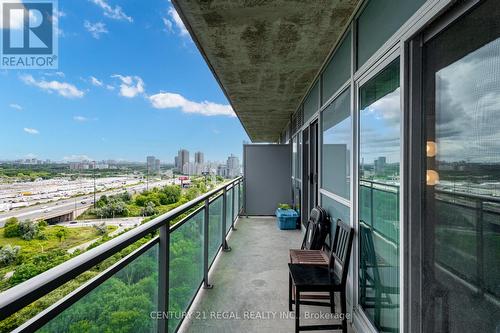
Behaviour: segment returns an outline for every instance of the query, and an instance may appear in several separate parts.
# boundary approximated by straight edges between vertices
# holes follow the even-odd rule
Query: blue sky
[[[2,118],[0,125],[0,159],[14,159],[32,157],[55,160],[102,159],[119,159],[144,162],[147,155],[155,155],[163,161],[171,162],[178,149],[185,148],[194,152],[198,150],[205,152],[205,160],[224,160],[231,153],[241,157],[242,142],[249,139],[211,73],[168,0],[137,1],[133,0],[81,0],[77,1],[59,1],[59,70],[8,70],[0,72],[0,111]]]

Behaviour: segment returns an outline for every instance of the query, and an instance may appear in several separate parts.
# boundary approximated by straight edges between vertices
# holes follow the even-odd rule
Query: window
[[[319,90],[318,83],[316,82],[304,102],[304,123],[305,123],[311,120],[310,119],[315,113],[319,108]]]
[[[435,311],[424,312],[422,322],[425,331],[435,331],[447,324],[449,332],[494,332],[500,329],[500,223],[500,45],[500,28],[498,21],[500,10],[497,0],[481,1],[473,11],[469,12],[426,43],[423,48],[424,88],[424,126],[426,154],[421,158],[425,163],[425,172],[421,175],[425,183],[423,200],[422,243],[425,272],[420,283],[428,287],[423,293],[423,308],[431,308]],[[448,322],[443,323],[443,318],[448,318]]]
[[[297,142],[297,136],[294,136],[292,142],[292,175],[295,179],[297,176],[297,172],[298,168],[297,164],[298,164]]]
[[[346,90],[333,102],[328,107],[322,114],[322,170],[321,185],[323,189],[348,199],[350,198],[350,171],[351,163],[350,159],[351,145],[351,135],[352,131],[350,105],[350,90]]]
[[[357,23],[358,30],[357,47],[357,68],[359,68],[390,38],[421,6],[427,0],[370,0],[362,12]]]
[[[359,300],[361,308],[379,331],[397,331],[399,327],[399,208],[400,162],[400,129],[401,121],[399,77],[399,58],[360,88],[359,135]]]
[[[349,31],[331,59],[322,75],[322,105],[324,105],[332,95],[336,92],[349,80],[351,73],[351,33]]]

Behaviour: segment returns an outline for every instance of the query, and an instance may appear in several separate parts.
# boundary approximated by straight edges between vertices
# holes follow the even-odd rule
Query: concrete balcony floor
[[[191,309],[191,318],[185,320],[180,332],[226,333],[241,332],[270,332],[274,333],[294,332],[294,314],[288,311],[288,269],[287,265],[289,258],[288,249],[293,248],[299,248],[302,240],[302,235],[299,230],[283,231],[277,229],[274,218],[269,217],[249,218],[240,217],[236,225],[237,231],[233,231],[228,241],[233,251],[221,253],[211,270],[210,282],[214,285],[214,289],[202,289],[195,300]],[[339,323],[334,319],[310,319],[314,316],[329,315],[329,307],[322,307],[301,305],[301,318],[310,317],[301,320],[301,325],[316,324]],[[337,299],[336,310],[340,312],[340,303]],[[354,332],[350,326],[348,332]]]

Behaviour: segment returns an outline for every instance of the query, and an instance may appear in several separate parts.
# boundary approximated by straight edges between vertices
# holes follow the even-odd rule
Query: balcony
[[[20,313],[25,316],[31,303],[46,304],[47,308],[16,328],[13,332],[98,331],[124,329],[131,332],[201,332],[214,331],[248,332],[257,329],[263,332],[287,332],[293,330],[294,320],[293,313],[288,311],[287,300],[288,294],[287,275],[288,249],[298,247],[303,236],[299,230],[281,231],[276,228],[274,218],[268,217],[253,218],[237,217],[243,206],[243,180],[239,178],[93,249],[2,293],[0,299],[1,319],[11,319]],[[335,319],[324,319],[319,316],[330,315],[327,308],[303,306],[301,311],[305,324],[332,323]],[[61,287],[81,280],[88,270],[97,265],[109,267],[64,296]],[[62,296],[53,304],[48,304],[47,297],[54,294]],[[121,252],[122,258],[110,263]]]
[[[294,332],[294,320],[293,313],[288,311],[288,249],[298,247],[302,240],[302,234],[299,230],[287,231],[277,230],[275,223],[275,219],[270,217],[240,217],[236,223],[237,231],[232,233],[230,239],[232,251],[225,253],[217,259],[209,277],[214,289],[201,290],[191,309],[192,315],[181,328],[180,332]],[[300,321],[305,325],[339,323],[333,319],[319,319],[321,315],[329,315],[329,308],[303,305],[301,309],[301,318],[311,318]],[[230,317],[238,314],[238,318]],[[229,319],[221,319],[224,315]]]

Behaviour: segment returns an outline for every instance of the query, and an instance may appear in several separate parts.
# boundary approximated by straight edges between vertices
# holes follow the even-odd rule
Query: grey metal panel
[[[291,204],[292,200],[291,183],[291,152],[290,145],[266,144],[267,145],[255,144],[244,144],[244,171],[245,193],[245,213],[248,215],[274,215],[276,209],[279,203],[286,203]]]

